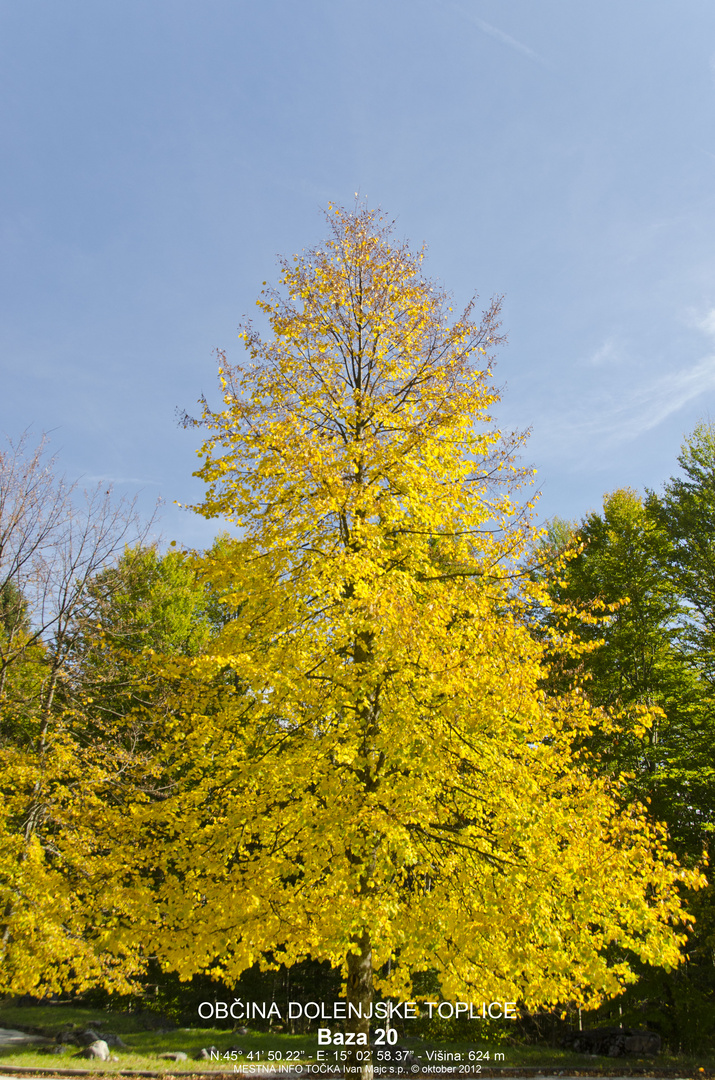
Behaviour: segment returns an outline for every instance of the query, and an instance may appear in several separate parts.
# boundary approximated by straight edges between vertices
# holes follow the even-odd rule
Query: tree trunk
[[[368,1016],[373,996],[373,977],[371,944],[368,932],[364,930],[361,935],[352,940],[356,951],[350,951],[347,956],[348,974],[346,988],[346,997],[348,1009],[348,1017],[345,1030],[355,1032],[357,1038],[362,1032],[365,1036],[365,1042],[361,1045],[354,1045],[349,1048],[344,1075],[355,1080],[373,1080],[373,1069],[370,1052],[370,1020]]]

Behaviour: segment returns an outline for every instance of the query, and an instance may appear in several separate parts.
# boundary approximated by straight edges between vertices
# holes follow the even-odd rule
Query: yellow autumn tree
[[[476,322],[471,307],[454,319],[446,294],[422,275],[421,261],[378,214],[358,205],[353,212],[330,207],[328,239],[321,247],[283,263],[280,290],[265,289],[258,303],[271,333],[245,327],[246,366],[222,364],[223,409],[204,408],[203,516],[230,519],[241,531],[206,557],[203,569],[226,606],[226,623],[210,654],[192,662],[194,679],[165,751],[176,781],[172,795],[136,814],[153,835],[172,839],[153,859],[160,923],[150,947],[185,978],[206,969],[230,982],[255,961],[291,964],[308,957],[342,967],[348,1000],[364,1011],[375,989],[405,998],[415,972],[435,971],[446,998],[590,1003],[617,992],[631,977],[629,957],[674,966],[683,939],[677,882],[699,878],[680,869],[640,807],[621,808],[618,781],[592,775],[574,747],[594,721],[582,694],[553,699],[544,692],[545,646],[530,632],[528,613],[538,587],[521,571],[530,525],[513,500],[522,476],[489,414],[498,397],[491,380],[490,352],[498,340],[498,301]]]

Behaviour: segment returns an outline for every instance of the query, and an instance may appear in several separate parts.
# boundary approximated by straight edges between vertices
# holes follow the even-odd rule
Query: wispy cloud
[[[692,402],[707,394],[705,405],[712,404],[712,396],[715,392],[715,306],[707,310],[691,310],[684,313],[684,321],[707,339],[699,360],[677,368],[671,362],[667,368],[649,372],[629,350],[627,342],[617,336],[609,336],[579,363],[573,377],[550,402],[544,424],[535,425],[548,454],[562,457],[567,452],[571,457],[572,467],[579,469],[601,452],[613,451],[655,429]]]
[[[648,385],[630,389],[617,379],[618,387],[604,397],[589,403],[589,415],[575,417],[562,426],[562,435],[571,439],[575,433],[609,444],[631,441],[656,427],[691,401],[709,390],[715,389],[715,353],[704,357],[692,365],[657,377]],[[618,402],[613,401],[617,392]]]
[[[82,482],[96,485],[105,484],[109,486],[130,484],[132,485],[149,486],[160,487],[160,482],[144,478],[132,477],[117,477],[99,474],[82,475]]]
[[[484,33],[510,48],[520,53],[536,63],[547,66],[547,61],[531,48],[463,7],[448,0],[444,0],[439,6],[446,7],[461,15],[475,25]]]
[[[694,325],[709,337],[715,339],[715,308],[712,308],[704,314],[696,315],[693,319]]]
[[[621,438],[633,438],[657,426],[692,400],[708,390],[715,388],[715,355],[708,355],[688,368],[681,369],[658,378],[649,386],[634,393],[630,402],[625,402],[623,422],[614,424],[614,434]]]
[[[586,360],[586,364],[590,366],[601,367],[619,363],[622,359],[623,352],[614,337],[608,337]]]

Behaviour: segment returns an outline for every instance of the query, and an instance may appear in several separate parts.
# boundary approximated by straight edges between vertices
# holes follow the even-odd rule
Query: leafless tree
[[[26,432],[16,443],[8,440],[7,449],[0,453],[0,704],[4,700],[10,668],[31,655],[41,655],[43,675],[32,710],[39,723],[37,749],[42,752],[58,684],[66,673],[72,649],[98,598],[89,585],[101,570],[116,561],[126,547],[143,542],[153,522],[142,522],[136,509],[136,499],[114,499],[112,489],[100,484],[91,490],[82,490],[78,483],[70,484],[55,472],[55,459],[48,454],[45,435],[33,447]]]

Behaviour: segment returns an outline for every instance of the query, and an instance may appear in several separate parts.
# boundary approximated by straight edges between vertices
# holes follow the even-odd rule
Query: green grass
[[[130,1070],[160,1072],[173,1075],[190,1072],[231,1072],[239,1063],[260,1060],[260,1067],[269,1069],[268,1051],[281,1053],[284,1061],[299,1051],[302,1063],[316,1059],[317,1047],[316,1034],[296,1035],[250,1031],[246,1036],[222,1029],[196,1027],[171,1030],[145,1030],[146,1014],[116,1013],[70,1005],[38,1006],[14,1006],[0,1003],[0,1026],[22,1029],[41,1028],[50,1038],[72,1025],[79,1030],[94,1026],[100,1036],[103,1030],[120,1036],[127,1044],[127,1049],[109,1048],[118,1061],[100,1062],[73,1057],[79,1048],[69,1046],[63,1055],[42,1053],[34,1047],[0,1049],[0,1065],[47,1069],[83,1069],[95,1073],[116,1073]],[[675,1071],[681,1077],[696,1079],[715,1076],[715,1056],[711,1054],[697,1056],[661,1054],[656,1058],[632,1059],[591,1058],[568,1051],[539,1046],[494,1046],[477,1042],[424,1040],[412,1037],[401,1041],[426,1065],[426,1050],[439,1049],[463,1053],[462,1063],[468,1062],[469,1051],[483,1052],[482,1066],[523,1067],[544,1073],[567,1072],[601,1069],[612,1074],[627,1073],[632,1070]],[[195,1054],[203,1047],[215,1046],[222,1054],[234,1045],[243,1049],[243,1055],[227,1060],[195,1061]],[[176,1063],[161,1060],[159,1054],[176,1051],[187,1052],[188,1061]],[[329,1047],[328,1052],[327,1061],[333,1060]],[[375,1064],[379,1061],[373,1048]],[[495,1060],[494,1054],[505,1055]]]
[[[88,1027],[95,1023],[104,1024],[105,1028],[119,1035],[137,1030],[137,1020],[132,1014],[119,1012],[114,1013],[103,1010],[71,1005],[53,1005],[19,1006],[0,1002],[0,1024],[5,1027],[16,1027],[21,1030],[30,1027],[44,1028],[55,1034],[70,1025]]]
[[[280,1033],[272,1034],[252,1031],[244,1036],[228,1030],[198,1027],[170,1030],[146,1030],[136,1015],[70,1006],[0,1006],[0,1025],[21,1030],[35,1027],[51,1038],[71,1025],[80,1030],[93,1026],[100,1038],[103,1031],[119,1035],[128,1048],[110,1047],[110,1052],[118,1061],[102,1062],[73,1057],[80,1049],[69,1045],[63,1054],[49,1054],[32,1047],[16,1047],[0,1048],[0,1066],[5,1065],[50,1069],[86,1069],[92,1072],[117,1072],[127,1070],[158,1071],[170,1073],[183,1072],[233,1071],[234,1064],[249,1060],[250,1053],[263,1065],[267,1060],[268,1051],[303,1051],[301,1061],[315,1057],[316,1036],[312,1035],[293,1036]],[[232,1060],[195,1061],[195,1055],[202,1049],[212,1046],[222,1053],[237,1045],[245,1053]],[[186,1052],[189,1060],[182,1062],[162,1061],[159,1055],[177,1051]]]

